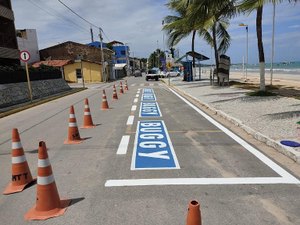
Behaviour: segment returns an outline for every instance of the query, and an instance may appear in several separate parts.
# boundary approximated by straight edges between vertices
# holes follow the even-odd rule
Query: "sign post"
[[[28,67],[28,63],[27,63],[30,59],[30,53],[28,51],[24,50],[20,52],[20,60],[25,63],[25,67],[26,71],[27,79],[29,94],[30,100],[32,104],[32,90],[30,80]]]
[[[168,54],[166,58],[167,68],[168,71],[170,71],[174,63],[174,59],[173,59],[171,54]],[[168,86],[170,86],[170,75],[169,73],[168,82]]]

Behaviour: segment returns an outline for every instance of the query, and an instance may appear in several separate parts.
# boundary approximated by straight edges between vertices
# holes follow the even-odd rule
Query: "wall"
[[[86,83],[97,82],[101,82],[102,80],[102,75],[101,77],[102,71],[102,66],[98,64],[92,63],[83,62],[83,69],[84,79]]]
[[[101,61],[101,52],[99,48],[89,46],[69,41],[64,43],[40,50],[41,61],[42,60],[49,58],[53,59],[51,60],[58,59],[65,59],[74,60],[80,55],[86,60],[100,63]],[[112,57],[113,51],[112,51],[108,49],[103,49],[105,62],[106,61],[111,61]]]
[[[24,102],[29,101],[29,94],[27,82],[26,82],[21,83],[5,84],[0,84],[0,108],[5,107]],[[53,79],[51,80],[33,81],[31,82],[33,98],[35,99],[44,97],[65,91],[70,90],[70,88],[68,84],[62,79]]]
[[[102,77],[100,74],[102,70],[101,67],[101,65],[94,63],[88,62],[84,62],[84,60],[82,64],[83,70],[84,80],[86,83],[95,82],[100,82],[102,81]],[[76,73],[76,69],[80,69],[81,67],[80,63],[72,63],[74,64],[69,64],[64,66],[64,68],[65,80],[69,82],[73,82],[77,83]]]
[[[27,62],[30,64],[35,62],[40,61],[39,51],[38,44],[37,36],[36,31],[35,29],[27,29],[23,30],[17,30],[17,40],[19,48],[20,51],[25,50],[27,50],[30,54],[30,60]],[[21,61],[21,65],[25,65],[25,63]]]

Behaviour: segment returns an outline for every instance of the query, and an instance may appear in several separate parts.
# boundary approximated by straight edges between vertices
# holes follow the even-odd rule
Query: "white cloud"
[[[96,1],[74,0],[61,0],[79,14],[94,24],[102,27],[109,40],[116,40],[124,42],[128,42],[130,47],[134,54],[140,57],[146,57],[157,48],[157,39],[159,47],[163,49],[163,35],[161,22],[164,17],[171,14],[165,5],[169,0],[104,0]],[[15,20],[16,28],[32,28],[37,30],[40,48],[44,48],[59,43],[70,40],[82,43],[86,43],[90,42],[90,26],[74,15],[56,0],[12,0],[12,4],[15,16]],[[244,28],[237,26],[241,23],[249,24],[249,49],[251,49],[253,55],[249,56],[249,62],[257,62],[256,48],[256,34],[255,30],[256,18],[256,13],[254,12],[249,15],[241,15],[231,20],[229,31],[232,37],[232,42],[229,52],[231,54],[233,61],[241,61],[244,50],[246,34]],[[276,32],[281,32],[283,37],[276,40],[276,44],[281,45],[286,44],[286,53],[283,51],[282,58],[286,55],[294,48],[285,43],[284,35],[288,35],[288,33],[299,27],[300,21],[300,4],[295,5],[284,3],[276,6]],[[271,34],[272,14],[272,5],[268,4],[264,9],[263,21],[264,41],[268,46]],[[196,37],[196,51],[206,55],[210,56],[211,52],[210,47],[202,40]],[[188,37],[178,44],[177,48],[180,48],[180,54],[191,50],[191,37]],[[94,27],[94,39],[98,40],[98,30]],[[103,41],[108,41],[106,37]],[[285,29],[284,34],[282,30]]]
[[[300,28],[300,25],[290,25],[292,26],[289,26],[287,27],[293,29]]]

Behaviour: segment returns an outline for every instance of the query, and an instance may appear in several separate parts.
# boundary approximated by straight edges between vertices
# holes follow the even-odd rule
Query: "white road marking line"
[[[135,98],[133,102],[136,103],[138,102],[138,98]]]
[[[238,143],[255,156],[274,171],[285,179],[290,181],[291,182],[299,183],[299,180],[270,159],[260,152],[255,148],[250,145],[245,141],[229,130],[209,116],[202,111],[184,98],[177,93],[171,89],[169,90],[172,92],[187,104],[196,111],[210,122],[221,130]]]
[[[146,84],[142,83],[141,82],[140,86],[144,86]]]
[[[130,85],[132,86],[132,87],[136,85],[136,83]]]
[[[111,180],[107,180],[104,187],[110,187],[131,186],[147,186],[170,185],[225,185],[248,184],[299,184],[300,182],[297,180],[292,180],[287,178],[275,177],[247,177],[243,178],[177,178],[155,179],[129,179]]]
[[[152,84],[151,82],[150,86],[154,86],[153,82]]]
[[[135,94],[137,95],[134,97],[138,98],[139,96],[139,94]]]
[[[124,135],[121,140],[116,154],[121,155],[126,154],[127,152],[129,142],[130,138],[130,135]]]
[[[136,111],[137,107],[137,105],[133,105],[131,109],[131,111]]]
[[[134,120],[134,116],[132,115],[130,116],[129,116],[127,121],[127,125],[133,125]]]

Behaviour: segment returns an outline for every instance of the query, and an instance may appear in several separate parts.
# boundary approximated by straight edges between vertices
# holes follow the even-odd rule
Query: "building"
[[[117,41],[111,41],[113,42],[106,43],[102,43],[102,47],[105,48],[109,48],[113,50],[114,52],[113,64],[125,64],[123,63],[129,64],[129,60],[130,52],[129,46],[127,46],[121,42]],[[89,43],[88,46],[94,46],[92,47],[100,48],[100,42],[98,41],[94,41],[96,42]]]
[[[40,57],[39,52],[38,43],[36,31],[35,29],[25,29],[21,30],[17,30],[17,40],[18,46],[20,51],[27,50],[30,54],[30,59],[28,62],[29,64],[40,61]],[[25,65],[25,63],[21,61],[21,65]]]
[[[112,76],[112,67],[113,51],[107,48],[103,48],[104,60],[104,67],[102,75],[101,53],[100,49],[82,44],[69,41],[51,47],[40,50],[40,56],[42,60],[83,60],[83,62],[88,62],[93,63],[93,68],[98,65],[99,69],[99,77],[102,79],[99,81],[108,81]],[[81,68],[77,66],[74,71],[79,69]]]
[[[103,80],[101,70],[102,68],[100,63],[93,62],[85,60],[45,60],[47,61],[42,61],[34,63],[32,66],[36,68],[41,66],[42,65],[57,67],[61,70],[62,74],[62,76],[67,82],[76,83],[81,83],[84,81],[85,83],[89,83],[100,82]]]
[[[18,47],[15,28],[14,21],[14,16],[11,5],[11,1],[9,0],[1,0],[0,3],[0,65],[11,65],[20,64]]]

